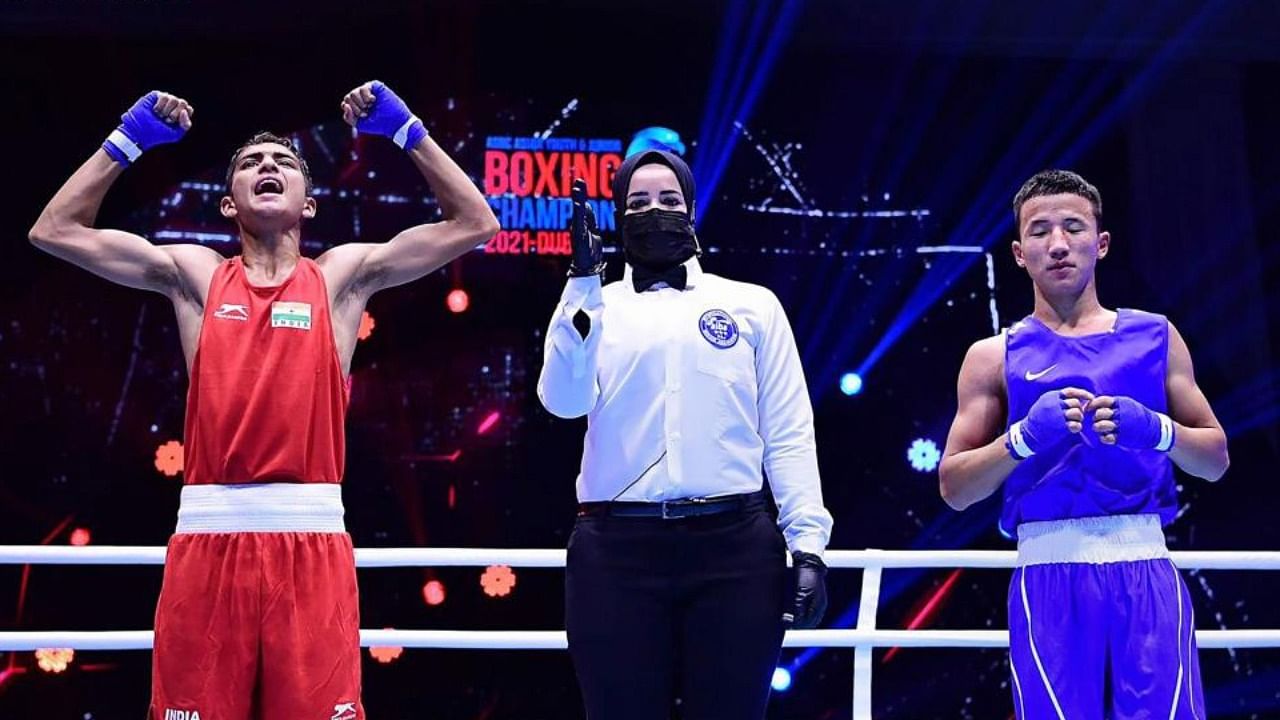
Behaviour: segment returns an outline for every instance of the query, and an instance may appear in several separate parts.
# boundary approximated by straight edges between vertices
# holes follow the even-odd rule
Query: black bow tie
[[[651,270],[638,266],[633,266],[632,278],[634,287],[636,292],[644,292],[660,282],[665,283],[669,286],[678,290],[684,290],[687,285],[687,268],[683,265],[679,265],[662,271]]]

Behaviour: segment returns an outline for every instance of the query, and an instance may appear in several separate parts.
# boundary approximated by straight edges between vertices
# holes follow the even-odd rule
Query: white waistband
[[[1021,566],[1056,563],[1090,563],[1095,564],[1169,558],[1159,515],[1143,514],[1078,518],[1062,520],[1023,523],[1017,527],[1018,547],[1017,564]]]
[[[265,483],[225,485],[189,485],[182,488],[176,533],[269,532],[345,532],[340,485],[331,483]]]

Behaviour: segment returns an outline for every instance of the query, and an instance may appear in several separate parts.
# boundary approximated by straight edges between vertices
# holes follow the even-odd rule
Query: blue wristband
[[[1023,421],[1019,421],[1012,424],[1009,428],[1005,445],[1011,457],[1019,461],[1025,460],[1035,454],[1027,444],[1023,435],[1022,426]]]
[[[127,166],[140,157],[143,151],[121,129],[117,128],[111,132],[102,145],[103,150],[119,164]]]
[[[1175,427],[1171,418],[1165,413],[1156,413],[1160,426],[1160,438],[1154,449],[1161,452],[1169,452],[1174,446],[1176,439]]]

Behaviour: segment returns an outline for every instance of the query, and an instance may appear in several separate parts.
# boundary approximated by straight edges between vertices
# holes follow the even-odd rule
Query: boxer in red
[[[192,124],[194,109],[183,99],[157,91],[142,97],[123,117],[123,122],[53,197],[29,233],[35,246],[114,282],[165,294],[173,302],[190,377],[185,427],[185,479],[176,532],[169,544],[156,624],[150,720],[361,720],[358,604],[352,543],[344,528],[340,486],[344,465],[344,420],[348,401],[347,380],[362,312],[372,293],[422,277],[491,237],[498,223],[475,185],[429,136],[422,123],[388,87],[375,81],[356,88],[341,101],[344,120],[361,132],[387,136],[405,151],[436,195],[444,220],[407,229],[384,243],[350,243],[332,248],[314,260],[300,256],[301,224],[317,212],[307,165],[289,139],[261,132],[234,153],[219,210],[238,227],[242,254],[228,258],[203,245],[154,245],[136,234],[94,227],[99,205],[116,179],[149,148],[181,139]]]

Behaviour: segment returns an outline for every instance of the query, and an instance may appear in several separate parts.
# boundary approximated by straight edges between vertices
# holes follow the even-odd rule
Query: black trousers
[[[685,720],[759,720],[763,718],[784,632],[781,620],[788,583],[783,536],[764,507],[678,520],[580,515],[570,538],[566,571],[566,624],[570,652],[580,684],[589,720],[667,720],[675,712]]]

